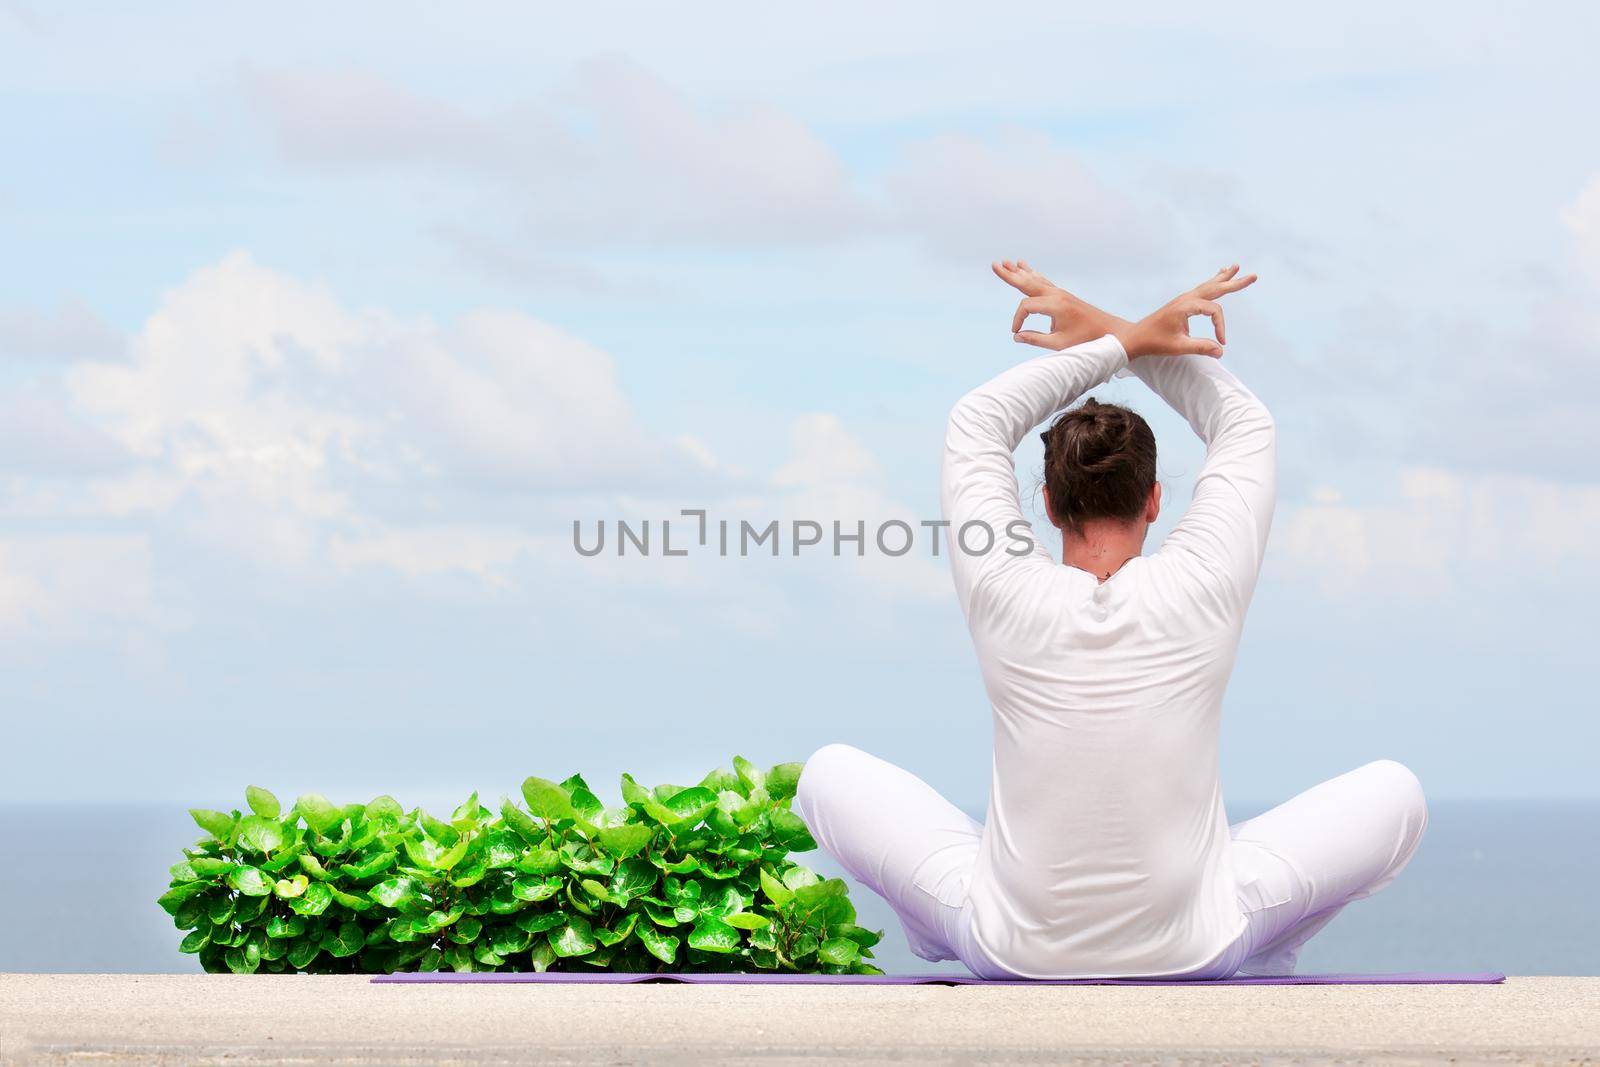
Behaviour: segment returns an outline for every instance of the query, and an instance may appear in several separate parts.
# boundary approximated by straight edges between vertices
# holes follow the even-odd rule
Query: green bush
[[[646,788],[622,775],[623,808],[606,808],[579,775],[558,783],[530,777],[522,785],[525,807],[505,799],[496,815],[470,796],[446,823],[418,809],[407,812],[390,796],[338,808],[320,795],[303,795],[287,812],[267,789],[247,788],[248,814],[195,809],[190,813],[206,834],[171,870],[172,886],[158,901],[186,934],[179,949],[198,955],[206,971],[263,972],[524,971],[528,970],[880,972],[868,962],[881,933],[859,927],[843,881],[823,879],[788,857],[816,847],[803,822],[789,808],[802,766],[782,763],[765,772],[736,757],[733,771],[715,770],[695,786]]]

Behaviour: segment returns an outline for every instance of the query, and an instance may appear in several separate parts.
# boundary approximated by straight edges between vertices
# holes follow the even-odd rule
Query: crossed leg
[[[1268,975],[1292,974],[1299,949],[1350,903],[1369,896],[1390,884],[1415,854],[1429,819],[1420,783],[1409,769],[1393,761],[1379,760],[1322,783],[1259,816],[1232,826],[1233,860],[1241,908],[1250,923],[1243,938],[1241,973]]]
[[[1232,827],[1232,859],[1246,931],[1224,955],[1223,971],[1256,974],[1292,974],[1299,949],[1346,905],[1388,886],[1414,854],[1427,823],[1426,805],[1415,775],[1394,761],[1377,761],[1318,785],[1260,816]],[[974,951],[961,919],[983,827],[913,774],[850,746],[834,744],[820,749],[805,765],[793,806],[815,838],[859,883],[884,898],[898,915],[913,953],[928,961],[959,959],[980,974],[994,969]],[[1208,969],[1196,977],[1227,977]]]
[[[848,745],[834,744],[820,749],[806,763],[793,805],[821,848],[835,858],[857,882],[885,899],[899,917],[913,953],[933,962],[959,958],[960,918],[983,827],[915,775]]]

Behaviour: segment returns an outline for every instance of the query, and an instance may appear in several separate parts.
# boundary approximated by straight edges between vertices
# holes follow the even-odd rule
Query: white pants
[[[1387,760],[1370,763],[1315,787],[1257,817],[1233,826],[1231,849],[1246,929],[1214,962],[1184,977],[1206,979],[1245,974],[1292,974],[1299,948],[1347,905],[1389,885],[1414,854],[1428,821],[1425,802],[1418,779],[1403,765]],[[958,898],[938,887],[968,883],[983,827],[911,773],[846,745],[828,745],[811,756],[800,779],[794,807],[821,846],[860,883],[885,898],[899,917],[913,952],[927,960],[958,959],[981,977],[1004,977],[1006,972],[987,958],[971,939],[968,909],[943,902]]]

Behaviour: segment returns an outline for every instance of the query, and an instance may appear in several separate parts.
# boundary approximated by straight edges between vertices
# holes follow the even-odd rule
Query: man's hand
[[[1223,311],[1218,301],[1222,296],[1242,290],[1258,280],[1254,273],[1240,277],[1237,264],[1222,269],[1193,289],[1181,294],[1155,312],[1136,323],[1115,332],[1129,359],[1145,355],[1199,354],[1219,358],[1223,355],[1226,333]],[[1216,339],[1190,337],[1188,327],[1189,319],[1198,316],[1211,317]]]
[[[992,264],[994,274],[1026,295],[1015,311],[1012,327],[1015,341],[1057,351],[1113,333],[1132,329],[1134,325],[1093,306],[1058,287],[1023,261],[1006,260]],[[1022,331],[1023,321],[1031,314],[1046,315],[1051,321],[1051,332]]]
[[[1066,292],[1023,261],[1006,260],[992,264],[995,275],[1025,294],[1014,315],[1012,327],[1015,341],[1053,350],[1061,350],[1108,334],[1115,334],[1130,359],[1145,355],[1201,354],[1220,359],[1226,341],[1225,322],[1219,298],[1244,289],[1258,280],[1255,274],[1238,277],[1238,265],[1227,267],[1135,324],[1113,316]],[[1188,319],[1201,315],[1212,318],[1216,340],[1189,336]],[[1044,314],[1052,320],[1050,333],[1020,330],[1028,314]]]

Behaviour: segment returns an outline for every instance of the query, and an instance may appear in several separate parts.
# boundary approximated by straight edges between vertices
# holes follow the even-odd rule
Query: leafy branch
[[[557,782],[528,777],[519,804],[507,798],[492,812],[473,794],[444,821],[383,795],[366,804],[335,805],[317,794],[301,796],[287,812],[269,790],[248,787],[245,812],[190,811],[205,836],[171,870],[171,887],[158,901],[185,933],[179,950],[197,954],[206,970],[242,973],[536,970],[880,972],[869,961],[882,933],[860,927],[843,881],[822,878],[789,857],[816,847],[804,823],[789,808],[802,767],[791,762],[763,770],[736,756],[732,770],[716,769],[695,785],[644,787],[624,773],[619,808],[604,805],[580,775]]]

